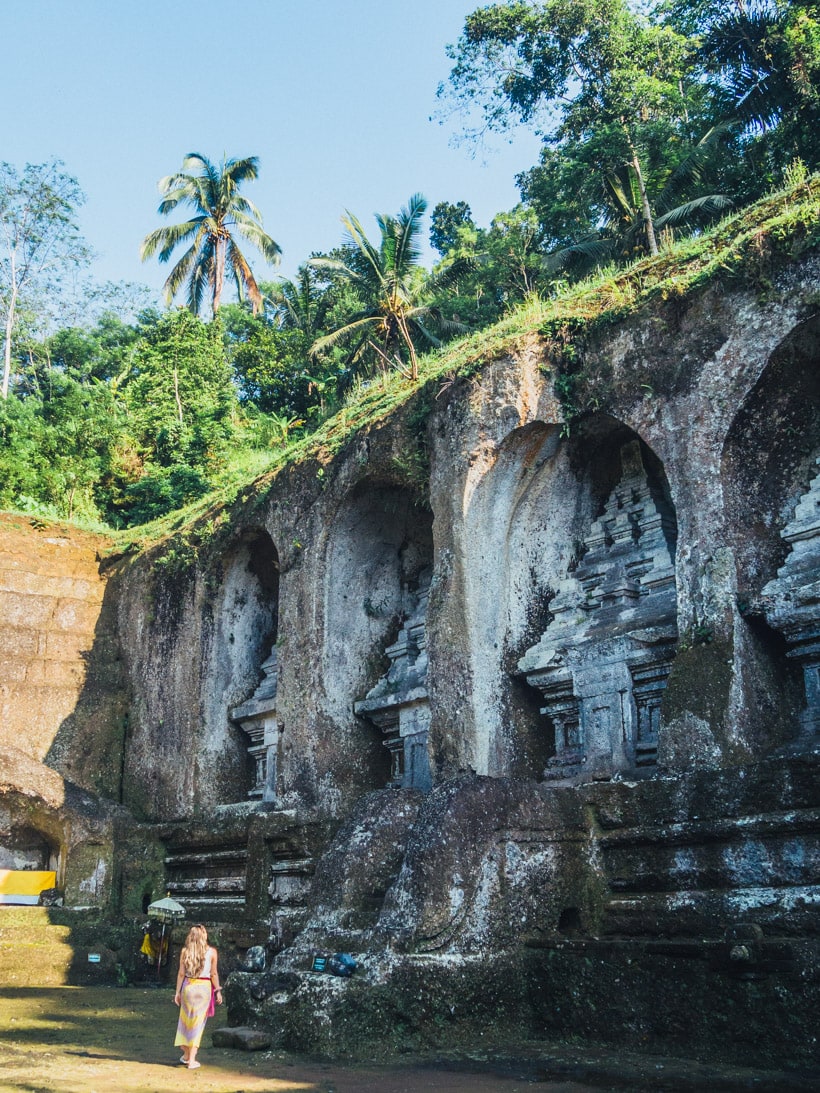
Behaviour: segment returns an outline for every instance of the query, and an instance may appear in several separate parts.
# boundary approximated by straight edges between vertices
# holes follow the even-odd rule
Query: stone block
[[[26,626],[3,626],[0,630],[0,658],[8,657],[20,660],[32,658],[37,655],[39,648],[38,631]]]
[[[272,1039],[270,1035],[262,1031],[244,1026],[232,1027],[215,1030],[212,1036],[213,1047],[229,1048],[247,1051],[265,1050],[270,1048],[272,1044]]]
[[[99,604],[89,603],[81,600],[71,599],[60,599],[53,608],[53,613],[49,626],[56,630],[61,630],[86,633],[92,633],[98,620],[100,611]]]

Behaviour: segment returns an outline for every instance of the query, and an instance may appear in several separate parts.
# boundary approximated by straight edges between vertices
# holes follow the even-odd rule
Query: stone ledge
[[[267,1050],[273,1045],[271,1036],[262,1031],[245,1026],[237,1026],[215,1030],[212,1035],[213,1046],[217,1048],[232,1048],[246,1051]]]

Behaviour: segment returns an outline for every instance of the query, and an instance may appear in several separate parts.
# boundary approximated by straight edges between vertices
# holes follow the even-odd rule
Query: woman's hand
[[[174,996],[174,1002],[177,1006],[181,1004],[181,998],[180,993],[181,992],[177,991]]]
[[[222,990],[220,988],[215,990],[216,1004],[219,1005],[223,1004]]]

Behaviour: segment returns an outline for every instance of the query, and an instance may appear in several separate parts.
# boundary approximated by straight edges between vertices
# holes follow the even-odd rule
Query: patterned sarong
[[[183,981],[179,1019],[175,1042],[175,1046],[190,1047],[199,1047],[205,1026],[212,993],[211,979],[190,979],[186,977]]]

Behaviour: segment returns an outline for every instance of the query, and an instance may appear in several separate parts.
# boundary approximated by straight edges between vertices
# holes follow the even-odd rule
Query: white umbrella
[[[161,977],[162,956],[165,937],[166,923],[181,919],[185,916],[185,908],[178,902],[167,896],[148,905],[147,912],[149,916],[162,922],[162,927],[157,964],[158,973],[157,978]]]
[[[179,903],[168,896],[152,903],[148,906],[147,911],[149,916],[162,922],[166,922],[184,918],[186,912],[184,907]]]

